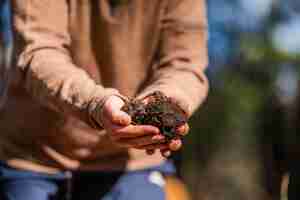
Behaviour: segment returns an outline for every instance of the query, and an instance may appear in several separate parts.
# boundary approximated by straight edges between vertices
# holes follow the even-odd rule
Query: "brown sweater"
[[[142,96],[159,89],[167,95],[177,99],[181,106],[191,115],[207,96],[208,82],[203,72],[207,64],[207,50],[206,46],[207,32],[204,0],[135,0],[123,1],[118,5],[111,5],[109,0],[12,0],[16,55],[14,77],[10,85],[7,104],[0,114],[0,159],[7,162],[13,167],[49,173],[67,169],[78,170],[101,170],[122,169],[133,170],[158,164],[164,160],[159,153],[149,157],[142,151],[116,147],[109,139],[105,131],[92,128],[90,119],[95,113],[95,107],[110,95],[119,93],[128,96]]]

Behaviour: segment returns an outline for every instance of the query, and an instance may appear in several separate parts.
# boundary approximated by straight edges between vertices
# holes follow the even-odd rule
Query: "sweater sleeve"
[[[84,70],[73,64],[69,49],[70,49],[71,39],[68,30],[68,1],[64,0],[12,0],[13,6],[13,27],[15,32],[16,56],[16,64],[17,72],[21,74],[21,80],[27,92],[37,101],[41,104],[47,107],[63,114],[72,115],[90,124],[94,122],[91,117],[97,105],[107,97],[118,93],[116,90],[102,87],[101,85],[97,85],[95,82]]]
[[[208,89],[208,81],[204,72],[207,65],[207,26],[205,6],[205,1],[203,0],[198,1],[192,0],[169,0],[161,22],[161,35],[159,47],[158,61],[153,68],[153,74],[149,85],[139,96],[142,98],[152,92],[158,90],[175,99],[182,108],[190,116],[199,106],[203,102],[207,95]]]

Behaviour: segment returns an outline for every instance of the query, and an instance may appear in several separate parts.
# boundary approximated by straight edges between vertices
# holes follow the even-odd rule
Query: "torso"
[[[2,134],[0,141],[0,159],[8,161],[17,167],[43,171],[50,169],[101,169],[105,170],[114,169],[136,169],[158,164],[164,160],[159,154],[149,157],[142,151],[124,149],[117,147],[110,141],[105,132],[93,129],[86,124],[69,116],[64,116],[40,105],[27,94],[22,84],[18,82],[9,92],[9,98],[4,110],[0,114],[0,129]],[[100,1],[70,0],[70,32],[72,40],[71,54],[74,62],[77,66],[86,70],[97,83],[118,89],[124,95],[133,96],[144,86],[148,73],[150,73],[158,43],[159,33],[159,23],[165,1],[155,0],[150,1],[146,0],[132,0],[127,4],[110,9],[107,0]]]

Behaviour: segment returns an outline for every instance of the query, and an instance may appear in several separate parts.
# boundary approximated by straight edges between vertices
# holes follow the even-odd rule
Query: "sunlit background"
[[[210,65],[208,71],[211,84],[211,90],[208,100],[191,121],[193,129],[186,142],[181,168],[181,172],[188,185],[194,199],[226,199],[230,200],[241,199],[287,199],[288,170],[297,146],[296,127],[298,120],[297,102],[299,77],[300,55],[300,1],[296,0],[208,0],[209,38],[209,47]]]

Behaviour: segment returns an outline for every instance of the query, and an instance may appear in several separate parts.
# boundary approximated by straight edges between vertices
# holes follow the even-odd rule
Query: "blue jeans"
[[[164,183],[163,175],[175,173],[175,168],[171,162],[167,162],[161,165],[147,169],[127,172],[68,172],[51,175],[27,171],[13,169],[2,163],[0,165],[0,199],[3,200],[87,200],[155,200],[165,200]]]
[[[0,33],[3,41],[1,42],[4,42],[4,46],[6,47],[10,45],[11,45],[13,37],[12,39],[12,35],[11,20],[10,2],[9,0],[0,0]]]

